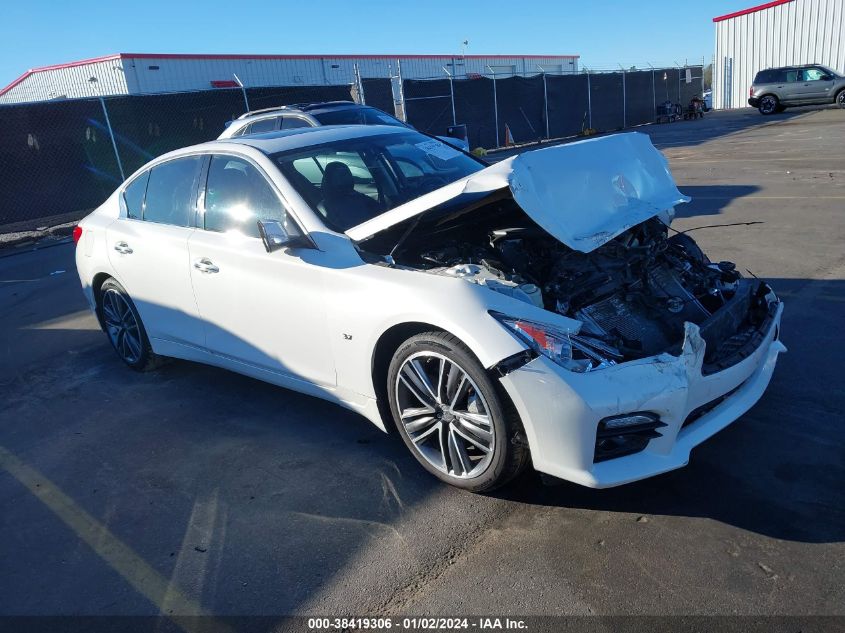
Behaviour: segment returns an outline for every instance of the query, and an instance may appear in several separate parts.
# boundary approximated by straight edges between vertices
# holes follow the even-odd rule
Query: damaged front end
[[[786,350],[778,339],[783,305],[765,281],[744,277],[732,262],[710,260],[689,235],[670,229],[675,204],[688,201],[675,187],[664,158],[643,135],[620,135],[527,153],[499,164],[347,232],[367,261],[397,268],[453,278],[511,298],[490,300],[488,313],[528,348],[492,367],[523,422],[534,467],[541,472],[592,487],[615,486],[684,466],[692,449],[746,412],[760,397],[771,379],[778,354]]]
[[[532,223],[507,196],[486,204],[483,214],[462,217],[420,233],[392,255],[395,265],[462,279],[582,323],[578,333],[561,331],[544,324],[493,313],[497,319],[531,347],[572,371],[585,372],[632,360],[664,354],[680,355],[688,322],[697,325],[706,348],[702,371],[705,375],[730,366],[748,356],[760,342],[777,310],[778,300],[766,282],[742,277],[732,262],[711,262],[687,234],[668,235],[668,227],[655,217],[629,229],[587,254],[571,249]]]
[[[666,161],[644,134],[617,135],[521,154],[348,231],[361,250],[392,265],[463,279],[581,323],[579,331],[559,331],[550,325],[493,315],[529,346],[572,371],[585,372],[664,353],[679,356],[687,323],[698,325],[706,350],[702,371],[705,375],[733,365],[755,349],[777,309],[778,299],[764,281],[744,278],[732,262],[711,262],[687,234],[669,231],[675,204],[690,201],[677,190]]]

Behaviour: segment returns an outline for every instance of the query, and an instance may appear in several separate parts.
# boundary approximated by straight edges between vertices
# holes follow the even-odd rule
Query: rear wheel
[[[778,111],[779,101],[777,97],[773,95],[765,95],[760,100],[758,108],[759,112],[764,115],[770,115]]]
[[[108,279],[101,286],[99,296],[99,310],[104,329],[113,347],[123,362],[136,371],[149,371],[159,366],[163,359],[153,352],[139,314],[131,299],[122,286],[115,279]]]
[[[405,444],[423,467],[444,482],[474,492],[485,492],[501,486],[515,477],[528,463],[528,451],[518,418],[506,405],[486,371],[464,345],[454,337],[442,332],[428,332],[410,338],[397,350],[388,370],[388,391],[392,415]]]

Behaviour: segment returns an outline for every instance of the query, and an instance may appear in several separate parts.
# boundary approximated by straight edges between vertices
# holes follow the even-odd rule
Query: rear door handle
[[[219,272],[219,267],[213,264],[213,262],[207,258],[202,258],[195,261],[193,265],[198,271],[205,273],[215,273]]]
[[[133,249],[124,241],[119,241],[114,246],[114,250],[120,253],[125,254],[129,254],[133,253]]]

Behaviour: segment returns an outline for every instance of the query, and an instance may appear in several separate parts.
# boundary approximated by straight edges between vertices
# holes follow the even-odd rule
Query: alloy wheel
[[[766,96],[762,98],[760,104],[760,108],[763,113],[768,114],[772,113],[776,110],[777,106],[777,101],[774,97]]]
[[[478,476],[486,470],[493,458],[496,438],[489,407],[478,387],[465,370],[454,361],[436,352],[424,351],[412,355],[403,362],[396,379],[395,394],[401,421],[415,451],[433,467],[449,476],[466,479]]]
[[[116,290],[108,289],[103,293],[102,300],[103,317],[108,335],[115,349],[125,362],[129,364],[137,363],[141,356],[142,349],[140,328],[137,320],[126,298]]]
[[[842,90],[837,96],[837,105],[842,108],[845,108],[845,90]]]

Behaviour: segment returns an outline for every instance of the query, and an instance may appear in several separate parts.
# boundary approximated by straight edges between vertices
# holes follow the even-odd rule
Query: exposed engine
[[[402,263],[434,273],[459,277],[583,322],[581,333],[591,337],[606,357],[615,362],[681,350],[685,322],[697,323],[708,346],[705,361],[714,371],[739,361],[772,312],[769,305],[774,295],[765,283],[742,278],[732,262],[710,262],[691,238],[683,233],[668,237],[668,229],[660,220],[651,219],[626,231],[590,253],[573,251],[537,227],[495,229],[482,239],[442,235],[441,247],[428,250],[406,249]]]

